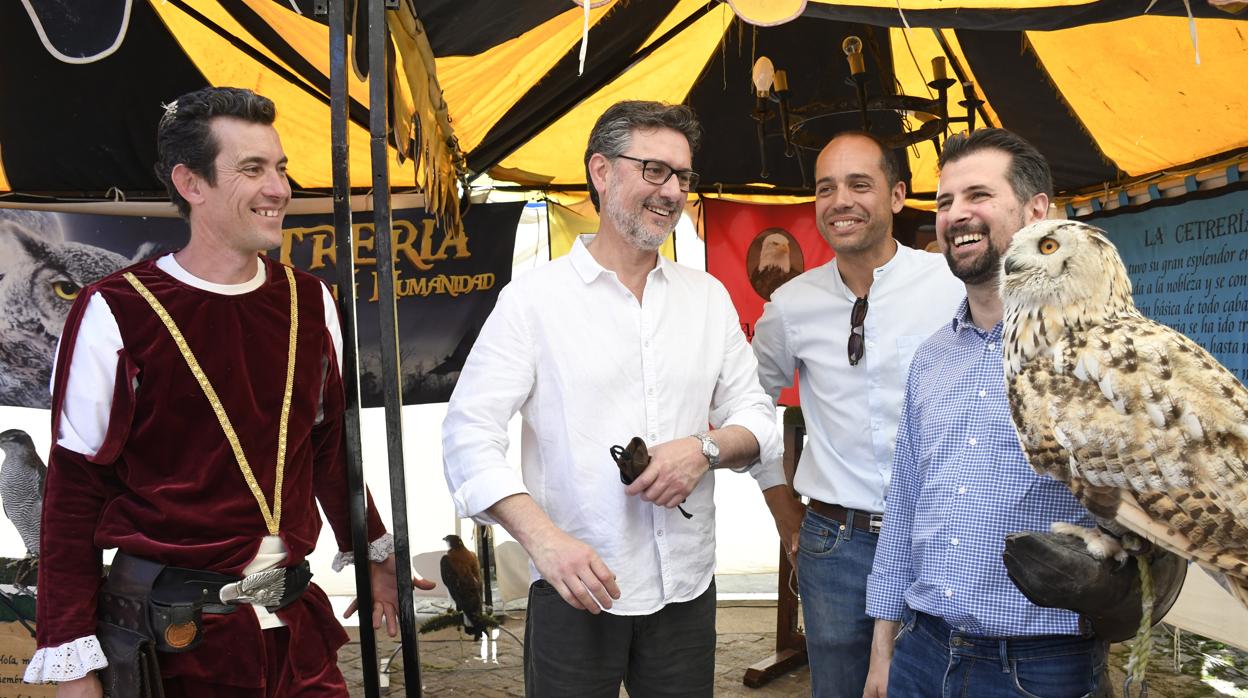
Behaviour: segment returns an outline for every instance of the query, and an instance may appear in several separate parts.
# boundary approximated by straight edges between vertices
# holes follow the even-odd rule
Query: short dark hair
[[[231,117],[254,123],[272,125],[276,115],[275,105],[271,100],[247,89],[226,87],[208,87],[183,95],[165,107],[165,113],[160,120],[157,133],[157,159],[155,171],[182,217],[189,220],[190,204],[179,194],[170,174],[178,164],[182,164],[214,186],[216,178],[215,163],[220,147],[211,130],[211,119],[218,117]]]
[[[1037,194],[1044,193],[1052,200],[1054,193],[1052,174],[1046,159],[1032,144],[1013,132],[1000,128],[982,128],[967,134],[958,134],[949,138],[944,145],[938,164],[940,169],[975,152],[993,149],[1001,151],[1012,157],[1006,176],[1019,202],[1024,204]]]
[[[684,135],[692,153],[696,153],[700,145],[702,134],[702,128],[691,108],[685,105],[671,105],[653,101],[620,101],[608,108],[598,119],[591,132],[584,158],[586,181],[590,199],[597,211],[601,205],[589,171],[589,161],[596,152],[614,160],[630,146],[633,131],[639,129],[669,128]]]
[[[895,151],[885,145],[879,137],[867,131],[851,130],[838,133],[828,141],[829,145],[836,140],[847,137],[857,137],[864,138],[874,143],[880,151],[881,155],[879,165],[886,177],[888,187],[890,191],[900,180],[900,163]]]

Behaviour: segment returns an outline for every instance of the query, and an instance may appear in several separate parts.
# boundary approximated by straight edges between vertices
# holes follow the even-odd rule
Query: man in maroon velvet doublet
[[[102,550],[108,548],[165,565],[243,577],[266,569],[299,566],[315,545],[321,525],[315,503],[320,502],[342,552],[351,547],[345,466],[341,449],[344,401],[339,362],[341,336],[332,299],[320,280],[261,256],[280,242],[283,217],[291,192],[271,101],[246,90],[210,88],[186,95],[168,107],[158,133],[158,171],[191,229],[191,242],[177,253],[137,264],[84,289],[69,316],[61,340],[53,387],[53,437],[43,521],[43,545],[38,594],[38,650],[26,675],[27,681],[59,681],[59,695],[101,695],[95,671],[105,664],[96,635]],[[313,583],[298,599],[274,613],[242,603],[230,614],[204,614],[202,643],[187,652],[159,654],[166,695],[347,696],[346,686],[336,666],[337,650],[347,639],[324,593]],[[384,620],[394,635],[397,600],[392,542],[369,498],[368,520],[376,625]]]

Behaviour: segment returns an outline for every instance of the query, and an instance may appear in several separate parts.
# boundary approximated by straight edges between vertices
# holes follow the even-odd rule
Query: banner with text
[[[724,201],[707,197],[703,198],[707,271],[722,282],[731,296],[747,339],[753,340],[754,327],[773,291],[791,278],[830,261],[834,254],[817,230],[813,203],[769,205]],[[779,402],[784,405],[798,405],[796,387],[782,392]]]
[[[1143,314],[1188,336],[1210,352],[1242,381],[1248,384],[1248,354],[1244,351],[1248,334],[1248,188],[1238,184],[1234,190],[1196,194],[1175,202],[1165,201],[1128,212],[1111,212],[1086,217],[1086,222],[1104,229],[1117,247],[1132,279],[1134,300]]]
[[[85,214],[0,208],[0,405],[48,408],[48,386],[54,352],[68,309],[82,287],[134,262],[181,248],[190,237],[186,223],[177,218]],[[393,211],[392,237],[394,249],[402,385],[405,405],[448,400],[465,359],[501,288],[510,281],[515,231],[524,202],[472,206],[465,216],[463,232],[448,235],[422,208]],[[369,212],[353,213],[361,399],[365,408],[382,405],[375,237]],[[322,277],[337,295],[333,214],[286,215],[283,243],[269,255]]]

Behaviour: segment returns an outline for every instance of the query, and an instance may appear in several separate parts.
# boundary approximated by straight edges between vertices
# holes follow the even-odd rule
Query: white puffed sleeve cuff
[[[368,551],[369,560],[373,562],[381,562],[394,553],[394,540],[392,534],[386,533],[370,543]],[[354,551],[338,551],[332,563],[332,571],[339,572],[354,561]]]
[[[108,663],[96,635],[89,635],[55,647],[47,647],[38,649],[32,658],[25,672],[24,681],[33,684],[69,681],[85,677],[89,672],[106,667]]]

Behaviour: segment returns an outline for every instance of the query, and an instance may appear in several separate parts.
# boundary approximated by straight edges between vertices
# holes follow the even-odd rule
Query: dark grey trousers
[[[596,615],[569,606],[548,583],[540,579],[530,587],[524,645],[525,690],[527,698],[618,698],[622,682],[631,698],[646,698],[650,696],[712,697],[713,693],[716,638],[716,593],[713,579],[707,591],[689,602],[669,604],[653,614],[638,616],[613,615],[605,612]]]

